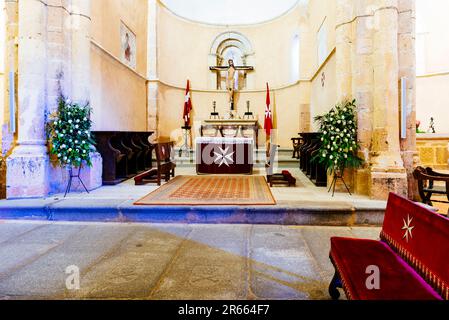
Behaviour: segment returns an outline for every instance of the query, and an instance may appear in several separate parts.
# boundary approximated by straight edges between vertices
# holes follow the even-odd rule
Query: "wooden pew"
[[[97,151],[101,154],[103,163],[103,185],[115,185],[120,183],[126,180],[127,174],[127,155],[117,148],[113,146],[112,142],[114,138],[118,135],[118,132],[94,132],[94,137],[96,141],[96,147]]]
[[[118,184],[140,172],[151,167],[151,152],[152,148],[147,139],[154,133],[150,132],[130,132],[108,131],[97,131],[93,133],[96,143],[97,151],[101,154],[103,161],[103,185],[114,185]]]
[[[321,146],[321,133],[299,133],[302,140],[299,150],[300,168],[307,177],[317,186],[323,187],[327,186],[327,175],[326,168],[321,164],[315,161],[312,161],[317,153]]]
[[[149,142],[150,133],[141,132],[137,132],[133,134],[132,138],[132,142],[141,149],[141,152],[138,158],[138,169],[140,172],[145,171],[151,168],[152,166],[152,153],[153,147]]]

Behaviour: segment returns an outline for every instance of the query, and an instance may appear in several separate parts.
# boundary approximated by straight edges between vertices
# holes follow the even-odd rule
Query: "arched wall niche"
[[[220,34],[213,40],[209,55],[209,65],[228,66],[228,60],[230,59],[234,60],[235,65],[250,66],[255,67],[255,54],[253,48],[249,39],[241,33],[232,31],[230,32],[225,32]],[[220,73],[216,72],[211,75],[210,83],[210,87],[220,90],[225,89],[225,73]],[[239,88],[240,90],[247,89],[253,89],[253,78],[250,73],[240,74]]]

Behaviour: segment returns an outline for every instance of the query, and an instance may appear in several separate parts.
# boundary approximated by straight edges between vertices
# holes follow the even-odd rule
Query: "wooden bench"
[[[94,135],[96,142],[96,147],[97,151],[101,154],[102,158],[103,168],[103,185],[115,185],[120,183],[127,179],[127,155],[116,148],[112,145],[112,140],[119,134],[116,132],[95,132]]]
[[[151,168],[151,156],[152,147],[147,139],[154,133],[150,132],[130,132],[108,131],[97,131],[93,133],[96,143],[97,151],[101,154],[103,162],[103,185],[115,185],[120,183],[138,173],[147,169]]]
[[[143,185],[149,183],[157,183],[160,187],[163,177],[167,183],[171,177],[175,177],[175,171],[176,165],[174,159],[174,141],[161,140],[153,143],[154,148],[156,155],[157,167],[147,171],[138,175],[134,179],[136,185]]]
[[[336,270],[335,275],[329,287],[329,293],[333,299],[338,299],[340,294],[337,288],[343,288],[348,299],[353,300],[449,300],[449,220],[418,204],[394,194],[390,194],[387,207],[383,226],[379,241],[335,237],[331,239],[331,245],[330,258]],[[368,285],[368,279],[373,273],[378,268],[379,287],[374,288]]]
[[[300,159],[300,149],[302,142],[302,138],[298,137],[296,138],[292,138],[293,150],[293,154],[292,158],[296,159]]]
[[[144,171],[149,169],[152,168],[152,152],[154,148],[149,142],[149,138],[151,135],[150,133],[142,132],[135,132],[132,137],[132,139],[133,143],[141,148],[141,154],[138,160],[138,170],[140,171]]]
[[[414,178],[417,180],[419,193],[422,201],[425,204],[432,206],[434,204],[431,202],[436,202],[449,203],[449,178],[449,174],[445,174],[437,172],[430,168],[417,167],[413,173]],[[448,201],[439,200],[431,199],[434,194],[446,196]],[[443,182],[446,184],[443,186],[439,186],[435,185],[435,182]]]
[[[323,187],[327,186],[327,171],[325,167],[320,163],[316,161],[312,161],[314,157],[319,150],[321,146],[321,133],[299,133],[303,141],[299,148],[300,164],[300,168],[303,172],[316,186]]]

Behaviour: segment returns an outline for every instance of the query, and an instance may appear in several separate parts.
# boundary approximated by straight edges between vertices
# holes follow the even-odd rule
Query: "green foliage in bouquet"
[[[90,154],[92,147],[95,143],[91,135],[91,129],[92,123],[90,117],[91,110],[89,104],[82,106],[76,103],[72,103],[61,95],[58,101],[58,109],[52,120],[48,125],[47,130],[51,145],[50,152],[57,157],[60,164],[63,167],[69,166],[78,168],[85,162],[88,166],[92,165]]]
[[[342,174],[346,168],[358,168],[363,164],[363,160],[356,155],[359,148],[357,140],[357,122],[355,113],[356,105],[356,101],[354,100],[338,104],[326,114],[315,118],[320,127],[322,146],[313,160],[323,164],[327,169],[329,173],[333,174],[337,172]]]

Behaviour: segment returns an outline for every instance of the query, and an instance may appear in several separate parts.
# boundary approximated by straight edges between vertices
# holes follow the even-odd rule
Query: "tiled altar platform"
[[[260,224],[339,226],[378,225],[382,223],[386,203],[382,201],[374,201],[362,196],[343,194],[336,194],[333,199],[326,188],[316,188],[297,168],[289,168],[290,172],[298,179],[298,187],[294,188],[282,187],[273,187],[272,192],[277,202],[276,206],[134,206],[134,202],[157,188],[155,185],[139,186],[134,186],[133,181],[127,181],[117,186],[106,186],[88,193],[71,193],[64,200],[63,195],[56,195],[42,199],[0,201],[0,219],[17,219],[71,221],[101,221],[172,223],[197,223]],[[194,175],[194,168],[182,167],[177,170],[177,175]],[[257,168],[255,174],[264,174]]]

